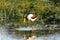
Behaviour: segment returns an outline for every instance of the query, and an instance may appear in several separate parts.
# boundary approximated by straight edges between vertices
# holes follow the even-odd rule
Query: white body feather
[[[28,20],[34,21],[38,18],[37,17],[33,19],[31,18],[33,15],[34,14],[30,14],[27,16]]]

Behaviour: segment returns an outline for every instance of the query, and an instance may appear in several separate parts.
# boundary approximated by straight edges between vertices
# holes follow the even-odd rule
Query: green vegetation
[[[52,15],[53,17],[54,18],[50,20],[53,20],[56,19],[57,21],[56,17],[59,16],[60,16],[59,12],[60,14],[60,5],[56,6],[55,4],[54,6],[54,2],[46,2],[38,0],[0,0],[0,23],[10,23],[11,22],[20,23],[20,25],[23,25],[23,16],[25,13],[28,14],[31,12],[36,14],[37,16],[38,14],[38,20],[37,18],[36,23],[38,23],[42,25],[47,21],[48,21],[49,23],[50,19],[49,17]],[[28,26],[30,22],[28,20]]]
[[[0,24],[4,24],[2,25],[7,24],[9,24],[8,28],[7,26],[9,32],[10,29],[13,29],[14,32],[14,28],[19,27],[27,26],[25,27],[30,26],[31,26],[31,22],[29,20],[25,26],[23,20],[23,15],[26,14],[33,13],[37,15],[38,15],[38,19],[33,23],[38,24],[39,27],[41,24],[42,27],[46,24],[50,25],[51,24],[59,23],[60,25],[60,19],[56,19],[60,16],[60,4],[57,3],[60,3],[60,1],[55,0],[57,1],[53,0],[48,2],[44,1],[36,0],[0,0]],[[43,34],[42,32],[45,32],[44,35],[47,34],[55,33],[56,31],[57,30],[51,31],[53,30],[46,30],[48,31],[44,30],[46,31],[42,30],[43,31],[39,30],[34,32],[38,35]],[[16,34],[21,34],[19,33],[24,34],[24,32],[16,31],[15,30]],[[32,32],[26,32],[27,35],[31,33]],[[35,26],[36,26],[36,25],[35,24]],[[5,27],[5,26],[4,25],[4,27]],[[44,39],[45,39],[45,38],[44,37]]]

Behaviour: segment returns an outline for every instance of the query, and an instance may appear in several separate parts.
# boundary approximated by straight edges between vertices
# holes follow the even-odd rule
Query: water
[[[7,28],[1,27],[0,28],[0,40],[23,40],[23,37],[18,37],[20,38],[16,37],[15,33],[9,34],[8,33],[6,29]],[[38,36],[36,40],[60,40],[60,33],[58,32],[56,33],[47,35],[43,35],[39,37]]]

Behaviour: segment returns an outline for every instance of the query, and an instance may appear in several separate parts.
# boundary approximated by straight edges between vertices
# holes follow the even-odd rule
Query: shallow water
[[[19,37],[19,38],[16,36],[14,32],[12,34],[8,34],[7,30],[3,27],[1,27],[0,30],[0,40],[23,40],[23,37]],[[36,40],[60,40],[60,33],[58,32],[54,34],[44,35],[43,35],[39,37],[38,36]]]

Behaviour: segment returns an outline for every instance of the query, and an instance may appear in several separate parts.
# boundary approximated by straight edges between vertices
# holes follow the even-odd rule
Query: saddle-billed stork
[[[24,17],[24,23],[26,20],[35,21],[37,19],[37,15],[33,14],[27,14],[29,15],[25,14]]]

